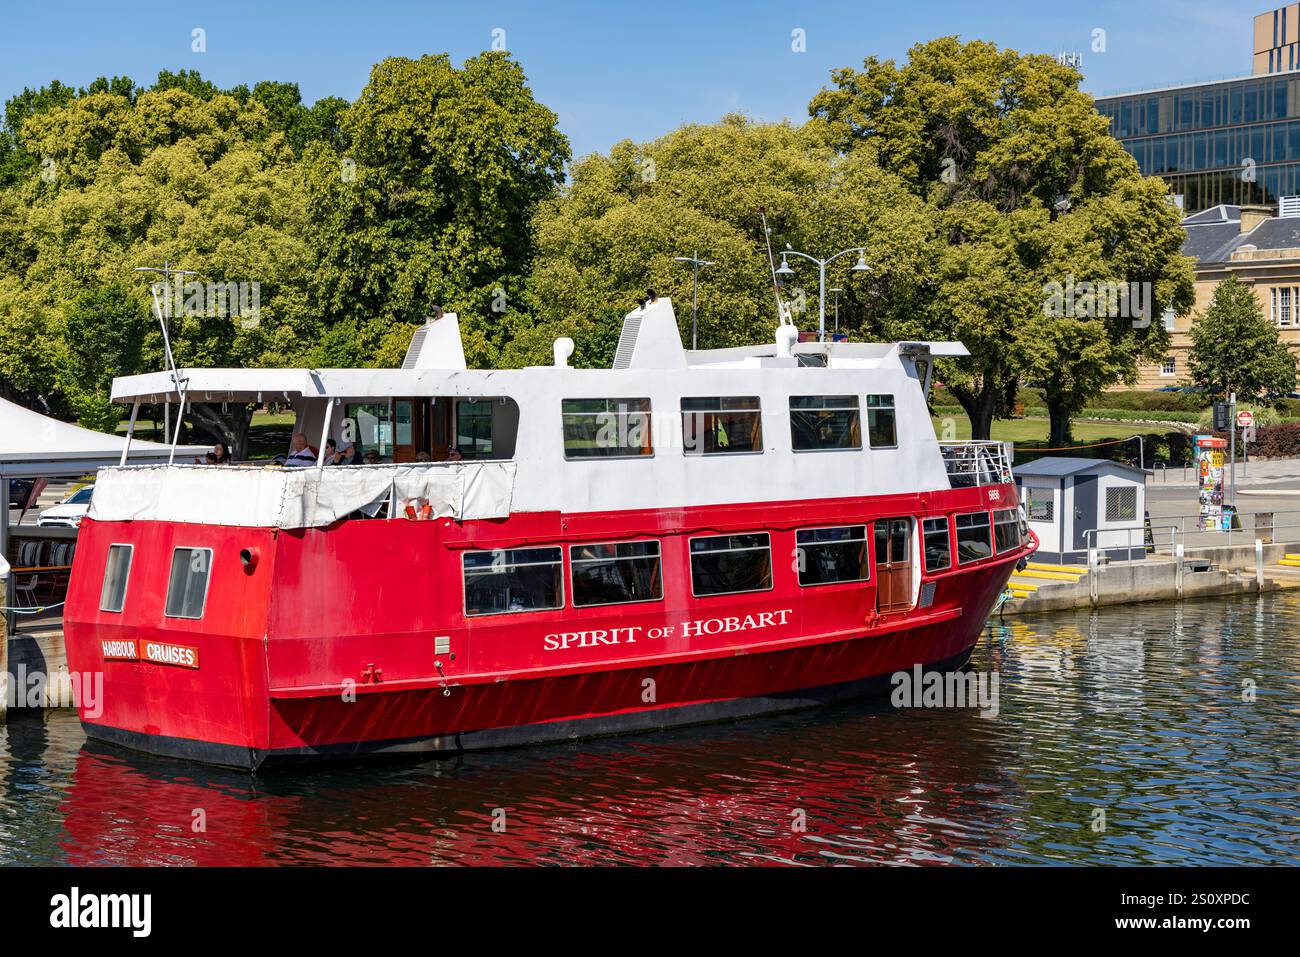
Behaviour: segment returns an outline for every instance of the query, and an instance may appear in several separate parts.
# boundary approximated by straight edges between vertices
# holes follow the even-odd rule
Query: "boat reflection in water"
[[[999,675],[998,716],[986,719],[973,709],[894,710],[883,700],[719,725],[406,764],[350,765],[259,777],[89,745],[72,712],[15,720],[0,730],[0,864],[201,864],[823,863],[1300,864],[1300,768],[1294,758],[1300,720],[1294,697],[1300,685],[1300,593],[1250,598],[1133,606],[1028,619],[986,629],[975,650],[972,667]],[[1105,810],[1106,829],[1094,830],[1097,808]],[[1242,699],[1246,679],[1256,688],[1253,702]]]
[[[241,865],[296,863],[317,864],[700,863],[795,861],[827,856],[850,860],[912,862],[967,860],[1010,824],[1007,811],[978,800],[982,794],[1005,793],[1012,784],[991,753],[974,711],[896,715],[883,704],[623,739],[467,756],[418,764],[321,769],[318,773],[261,777],[146,758],[88,742],[76,755],[72,780],[60,807],[64,816],[63,859],[70,863]],[[888,742],[878,739],[872,724],[889,725]]]

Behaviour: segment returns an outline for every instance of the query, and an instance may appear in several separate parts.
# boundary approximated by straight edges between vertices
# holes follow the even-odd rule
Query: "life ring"
[[[430,519],[432,515],[432,508],[431,504],[427,499],[419,498],[413,498],[407,500],[404,507],[406,518],[413,521],[426,521]]]

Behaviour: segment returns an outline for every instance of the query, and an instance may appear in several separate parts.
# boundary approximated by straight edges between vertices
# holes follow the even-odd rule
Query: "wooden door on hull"
[[[875,519],[874,526],[875,560],[877,580],[877,610],[881,615],[909,610],[912,606],[912,537],[913,519],[905,517]]]

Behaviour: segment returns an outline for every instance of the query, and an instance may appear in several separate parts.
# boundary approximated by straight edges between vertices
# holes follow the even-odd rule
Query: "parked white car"
[[[91,484],[82,487],[58,504],[40,512],[37,523],[38,527],[78,527],[88,511],[95,485]]]

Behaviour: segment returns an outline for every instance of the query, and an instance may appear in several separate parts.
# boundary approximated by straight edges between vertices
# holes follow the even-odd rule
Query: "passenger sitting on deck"
[[[286,459],[285,464],[291,467],[313,466],[316,462],[316,454],[312,452],[303,433],[295,433],[292,439],[290,452]]]
[[[224,442],[218,442],[214,444],[213,450],[205,455],[203,460],[196,456],[194,460],[195,464],[220,465],[230,464],[231,459],[226,446]]]
[[[416,458],[416,463],[427,463],[431,461],[429,453],[422,450],[417,453]]]
[[[364,458],[365,464],[381,464],[381,460],[377,452],[373,450],[366,453]]]
[[[336,456],[333,464],[340,465],[357,465],[362,464],[362,460],[355,443],[348,441]]]
[[[447,460],[450,461],[461,461],[463,457],[461,452],[454,446],[448,449]]]
[[[325,446],[324,463],[328,465],[338,464],[339,454],[335,440],[332,437],[326,440]]]

